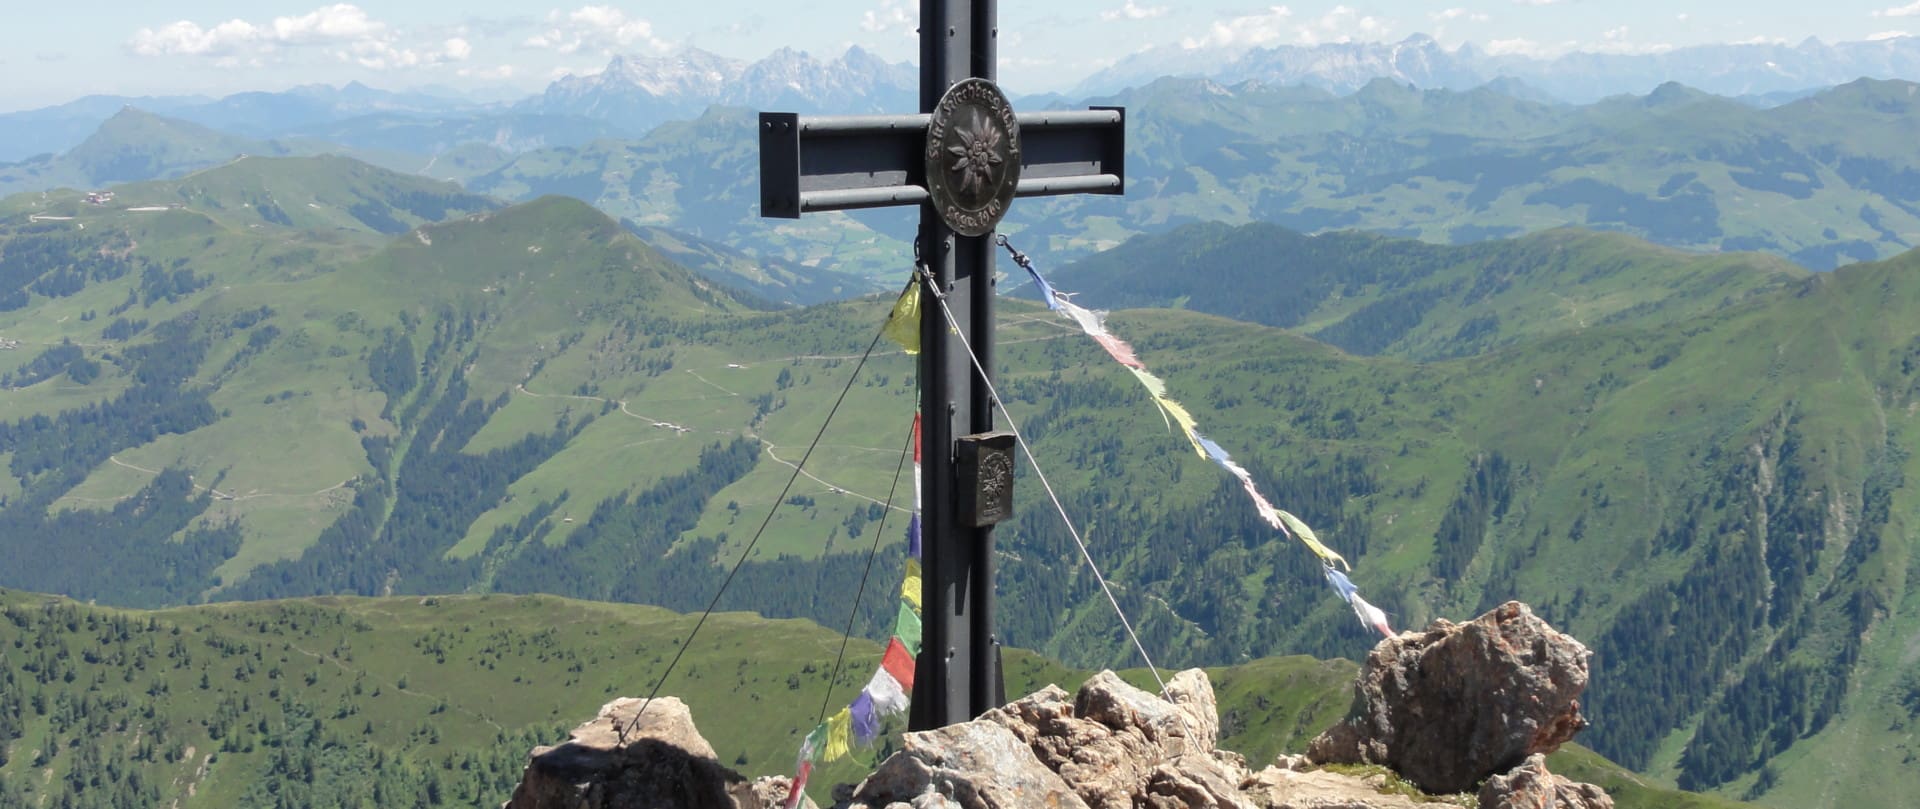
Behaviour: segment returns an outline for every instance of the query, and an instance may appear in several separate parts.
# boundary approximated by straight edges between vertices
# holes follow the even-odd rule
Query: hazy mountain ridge
[[[725,58],[693,47],[665,57],[615,56],[600,73],[559,78],[541,94],[514,105],[517,111],[547,115],[566,115],[608,121],[639,135],[664,122],[692,118],[715,105],[821,113],[848,113],[899,111],[918,108],[918,72],[909,65],[889,63],[856,46],[836,58],[823,61],[807,53],[783,48],[756,62]]]
[[[1166,76],[1202,77],[1229,84],[1253,80],[1271,84],[1311,86],[1343,94],[1356,91],[1375,78],[1386,78],[1428,89],[1466,90],[1500,79],[1515,79],[1565,102],[1588,103],[1613,95],[1642,94],[1666,82],[1678,82],[1720,95],[1741,96],[1801,91],[1847,83],[1862,78],[1920,80],[1920,38],[1908,36],[1828,44],[1812,37],[1794,46],[1783,42],[1695,45],[1648,53],[1575,52],[1551,58],[1496,53],[1470,43],[1450,49],[1421,33],[1397,42],[1353,42],[1257,47],[1224,59],[1219,52],[1168,44],[1132,55],[1080,82],[1073,92],[1078,95],[1109,94]]]

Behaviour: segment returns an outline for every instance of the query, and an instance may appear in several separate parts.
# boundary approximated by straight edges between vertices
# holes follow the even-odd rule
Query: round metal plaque
[[[981,236],[991,231],[1008,210],[1018,183],[1021,161],[1018,124],[1009,101],[992,81],[972,77],[954,84],[942,97],[932,115],[926,150],[926,177],[932,205],[950,229],[964,236]]]

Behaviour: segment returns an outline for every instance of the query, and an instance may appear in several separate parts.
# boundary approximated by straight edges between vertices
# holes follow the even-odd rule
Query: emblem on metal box
[[[1018,124],[1009,101],[993,82],[973,77],[954,84],[944,94],[933,112],[926,149],[926,180],[932,203],[946,225],[963,236],[979,236],[991,231],[1007,211],[1018,184],[1021,161]]]

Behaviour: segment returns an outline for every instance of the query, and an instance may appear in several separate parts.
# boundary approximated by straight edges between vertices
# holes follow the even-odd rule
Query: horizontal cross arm
[[[793,113],[761,113],[759,123],[761,170],[761,216],[797,219],[802,213],[919,204],[927,201],[924,151],[930,115],[801,116]],[[1124,109],[1115,107],[1098,107],[1086,110],[1018,113],[1022,167],[1016,197],[1079,193],[1122,194],[1124,187]]]

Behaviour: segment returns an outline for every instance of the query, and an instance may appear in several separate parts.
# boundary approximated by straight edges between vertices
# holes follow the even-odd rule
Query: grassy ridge
[[[0,673],[20,709],[17,723],[0,698],[0,794],[20,806],[52,806],[63,800],[194,806],[260,805],[275,799],[305,805],[496,805],[507,797],[532,744],[552,744],[614,696],[647,694],[694,619],[653,608],[534,597],[331,598],[138,612],[106,609],[17,591],[0,590]],[[837,635],[809,623],[729,613],[713,616],[662,691],[683,698],[724,763],[750,775],[786,773],[801,735],[813,725],[839,645]],[[1222,745],[1246,753],[1255,767],[1279,750],[1295,750],[1343,711],[1352,664],[1278,657],[1211,671],[1226,722]],[[1090,674],[1017,651],[1008,660],[1009,692],[1026,693],[1048,682],[1074,689]],[[1591,753],[1571,753],[1581,776],[1636,784],[1616,793],[1623,806],[1672,806],[1677,793],[1644,786]],[[850,698],[877,664],[879,647],[856,638],[829,701]],[[855,777],[894,742],[826,770],[820,788]],[[1123,675],[1152,687],[1143,671]]]

